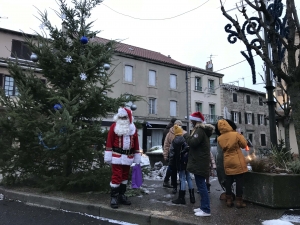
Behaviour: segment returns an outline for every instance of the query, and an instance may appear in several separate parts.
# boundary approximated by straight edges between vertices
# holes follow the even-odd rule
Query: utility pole
[[[271,143],[273,146],[277,146],[277,132],[276,128],[275,109],[275,103],[273,97],[273,92],[275,87],[273,86],[273,82],[271,78],[271,72],[269,66],[266,64],[265,63],[266,67],[266,74],[265,72],[266,87],[265,87],[267,91],[267,100],[269,115],[269,123],[270,135]],[[270,57],[268,39],[266,30],[264,30],[264,38],[268,56]],[[267,7],[267,0],[265,0],[265,4]],[[264,16],[264,18],[264,23],[266,20]]]

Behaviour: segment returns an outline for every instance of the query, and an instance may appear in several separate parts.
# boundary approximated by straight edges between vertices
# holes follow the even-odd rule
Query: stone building
[[[243,133],[245,137],[251,141],[254,149],[265,148],[271,148],[268,115],[268,107],[266,103],[266,93],[253,90],[248,88],[235,86],[230,84],[224,84],[222,89],[223,93],[221,102],[224,102],[224,107],[228,107],[227,108],[231,115],[231,119]]]

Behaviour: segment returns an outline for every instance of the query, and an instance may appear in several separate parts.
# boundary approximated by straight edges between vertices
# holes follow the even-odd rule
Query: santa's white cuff
[[[134,154],[134,158],[133,162],[139,164],[140,164],[141,160],[141,153],[136,153]]]
[[[104,162],[109,163],[111,163],[112,159],[112,152],[113,151],[109,150],[110,151],[106,150],[104,156]]]

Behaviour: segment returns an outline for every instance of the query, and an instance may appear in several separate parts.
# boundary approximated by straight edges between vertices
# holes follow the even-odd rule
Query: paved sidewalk
[[[286,209],[272,209],[248,203],[246,208],[242,209],[230,208],[226,207],[225,202],[218,199],[220,195],[223,191],[216,179],[211,182],[211,217],[206,217],[202,218],[194,216],[193,209],[199,207],[199,196],[196,192],[196,204],[189,203],[188,192],[186,196],[187,205],[176,205],[171,203],[171,200],[178,197],[171,194],[172,189],[162,188],[162,181],[156,180],[145,180],[143,186],[150,193],[142,196],[130,197],[132,204],[131,206],[125,206],[121,205],[118,209],[110,209],[109,204],[110,198],[109,194],[88,194],[79,201],[74,201],[71,196],[54,196],[51,194],[37,194],[33,193],[16,191],[0,187],[0,191],[7,199],[19,200],[26,203],[58,209],[62,209],[77,212],[86,213],[91,215],[113,219],[141,225],[181,225],[204,224],[226,224],[230,225],[251,224],[262,224],[262,221],[278,219],[285,213]]]

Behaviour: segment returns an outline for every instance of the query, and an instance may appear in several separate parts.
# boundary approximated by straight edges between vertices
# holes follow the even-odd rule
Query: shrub
[[[288,169],[292,171],[292,173],[296,174],[300,174],[300,160],[298,159],[295,160],[287,163],[287,165]]]

